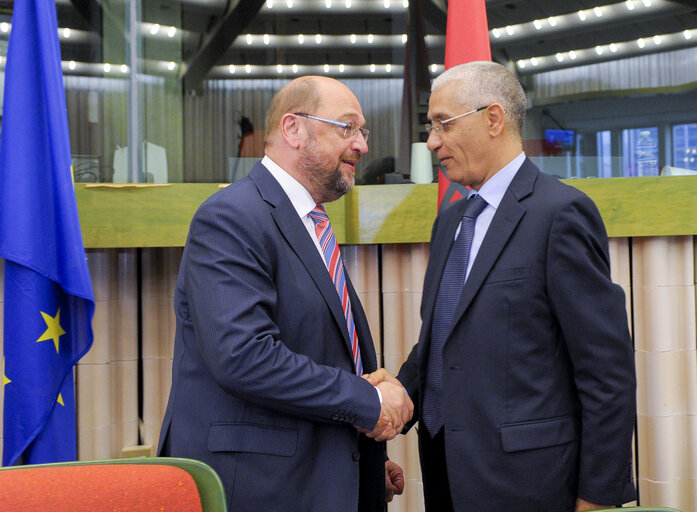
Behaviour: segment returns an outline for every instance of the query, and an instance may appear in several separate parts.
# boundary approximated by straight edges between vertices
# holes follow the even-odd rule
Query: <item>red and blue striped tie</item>
[[[351,343],[354,366],[357,375],[362,375],[363,370],[358,342],[344,270],[339,248],[325,209],[322,205],[317,205],[309,214],[315,224],[316,234],[320,244],[328,270],[341,301],[348,328],[349,337]]]

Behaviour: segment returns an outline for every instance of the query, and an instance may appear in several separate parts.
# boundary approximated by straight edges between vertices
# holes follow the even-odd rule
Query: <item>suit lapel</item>
[[[538,170],[530,160],[526,159],[507,189],[487,231],[464,287],[458,304],[454,314],[453,326],[455,326],[473,300],[525,213],[526,209],[520,202],[523,198],[532,193]]]
[[[456,231],[460,223],[464,210],[466,199],[461,199],[449,207],[447,211],[442,212],[436,222],[442,225],[442,229],[437,226],[434,230],[434,235],[431,241],[431,249],[427,271],[424,281],[422,316],[424,320],[423,332],[430,333],[433,314],[438,291],[444,270],[454,239]]]
[[[282,235],[297,255],[326,302],[338,326],[350,353],[351,349],[346,321],[338,294],[328,271],[306,229],[289,199],[277,181],[261,163],[257,163],[248,176],[255,182],[262,198],[274,207],[271,214]]]

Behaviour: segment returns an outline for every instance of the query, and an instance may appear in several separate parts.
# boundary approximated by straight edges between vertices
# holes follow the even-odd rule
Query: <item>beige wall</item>
[[[641,505],[667,505],[689,512],[697,512],[697,359],[695,325],[695,237],[624,238],[611,239],[612,279],[623,287],[627,295],[627,309],[635,340],[638,382],[637,463]],[[169,388],[174,329],[172,300],[181,248],[88,250],[88,259],[96,300],[93,347],[77,367],[78,447],[80,460],[120,457],[124,447],[140,444],[155,446]],[[420,324],[419,307],[429,245],[425,244],[343,246],[344,260],[368,316],[378,352],[386,369],[395,373],[417,339]],[[395,498],[390,511],[423,511],[421,481],[415,431],[388,443],[389,456],[405,468],[407,487],[405,495]],[[138,385],[139,372],[142,379],[142,397]],[[140,327],[138,320],[138,300],[141,304]],[[139,267],[141,292],[138,298]]]

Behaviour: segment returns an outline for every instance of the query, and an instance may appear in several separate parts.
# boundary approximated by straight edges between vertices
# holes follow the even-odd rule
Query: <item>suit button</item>
[[[360,452],[353,452],[352,455],[352,459],[354,462],[358,462],[360,458]]]
[[[339,415],[337,414],[333,414],[331,417],[332,420],[337,421],[339,419]]]

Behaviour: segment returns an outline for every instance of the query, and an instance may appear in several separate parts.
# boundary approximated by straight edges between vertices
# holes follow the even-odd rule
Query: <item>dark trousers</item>
[[[425,508],[426,512],[453,512],[453,506],[451,498],[447,472],[443,428],[432,439],[426,428],[421,427],[419,434],[419,439],[421,446],[421,462],[424,490]]]

